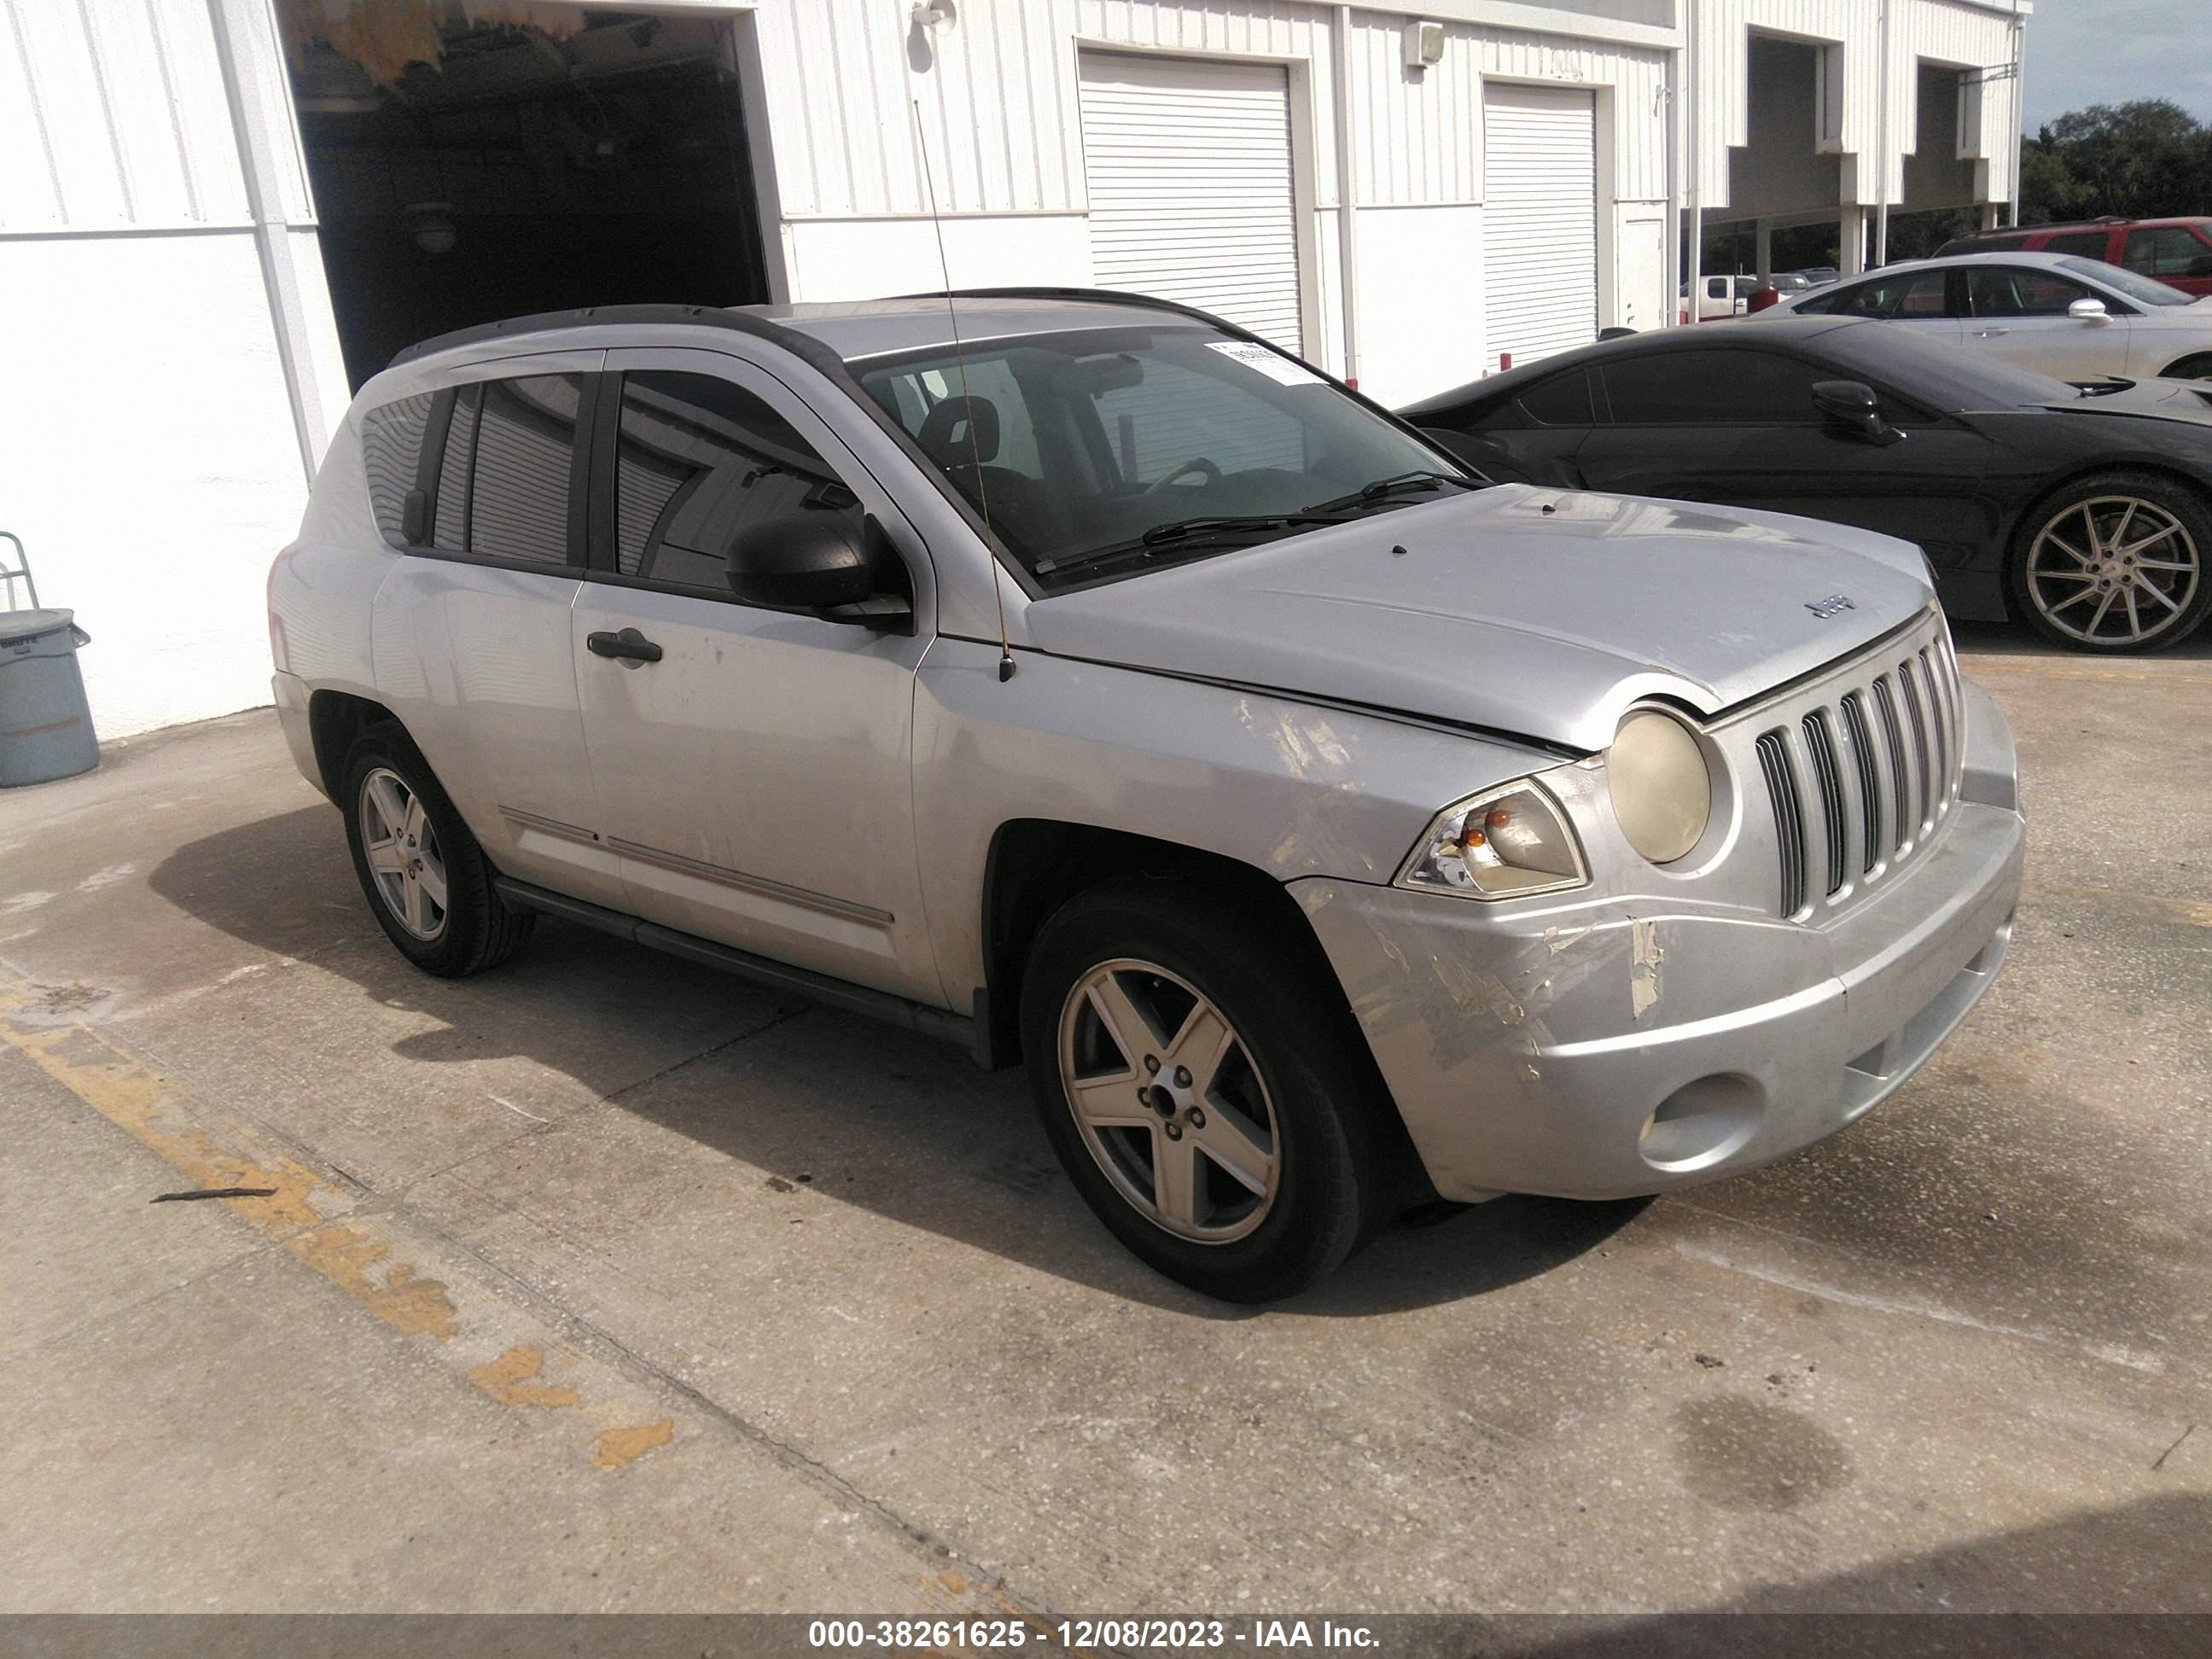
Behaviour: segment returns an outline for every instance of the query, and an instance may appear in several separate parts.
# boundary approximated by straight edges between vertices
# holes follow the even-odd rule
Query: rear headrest
[[[995,459],[1000,447],[1000,422],[996,405],[987,398],[954,395],[934,406],[927,416],[916,437],[918,444],[936,464],[945,468],[989,463]]]

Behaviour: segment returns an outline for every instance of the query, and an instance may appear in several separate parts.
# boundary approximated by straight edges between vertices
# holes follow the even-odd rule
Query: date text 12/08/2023
[[[1085,1651],[1101,1648],[1164,1651],[1244,1649],[1254,1651],[1285,1651],[1305,1649],[1370,1650],[1380,1645],[1376,1633],[1364,1625],[1325,1619],[1242,1617],[1237,1619],[1126,1617],[1033,1620],[1021,1618],[816,1620],[808,1624],[809,1648],[867,1650],[884,1652],[1032,1648],[1045,1651]]]

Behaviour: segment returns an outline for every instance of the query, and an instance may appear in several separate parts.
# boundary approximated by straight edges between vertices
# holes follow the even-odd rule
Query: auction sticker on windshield
[[[1324,384],[1319,376],[1296,362],[1256,343],[1231,341],[1209,342],[1210,348],[1254,369],[1282,385]]]

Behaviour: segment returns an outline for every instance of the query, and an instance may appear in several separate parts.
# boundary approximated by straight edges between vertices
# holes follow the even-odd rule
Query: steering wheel
[[[1142,494],[1148,496],[1158,494],[1183,477],[1194,473],[1202,473],[1208,483],[1218,483],[1222,476],[1219,467],[1212,461],[1202,457],[1194,457],[1179,464],[1147,487]]]

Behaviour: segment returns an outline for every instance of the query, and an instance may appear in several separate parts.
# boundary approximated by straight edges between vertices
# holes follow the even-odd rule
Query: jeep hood
[[[1590,753],[1607,746],[1624,708],[1643,697],[1671,697],[1709,716],[1747,701],[1858,648],[1913,617],[1934,601],[1920,550],[1893,538],[1784,515],[1520,485],[1503,485],[1394,510],[1030,604],[1024,620],[1032,643],[1052,653],[1442,720]]]

